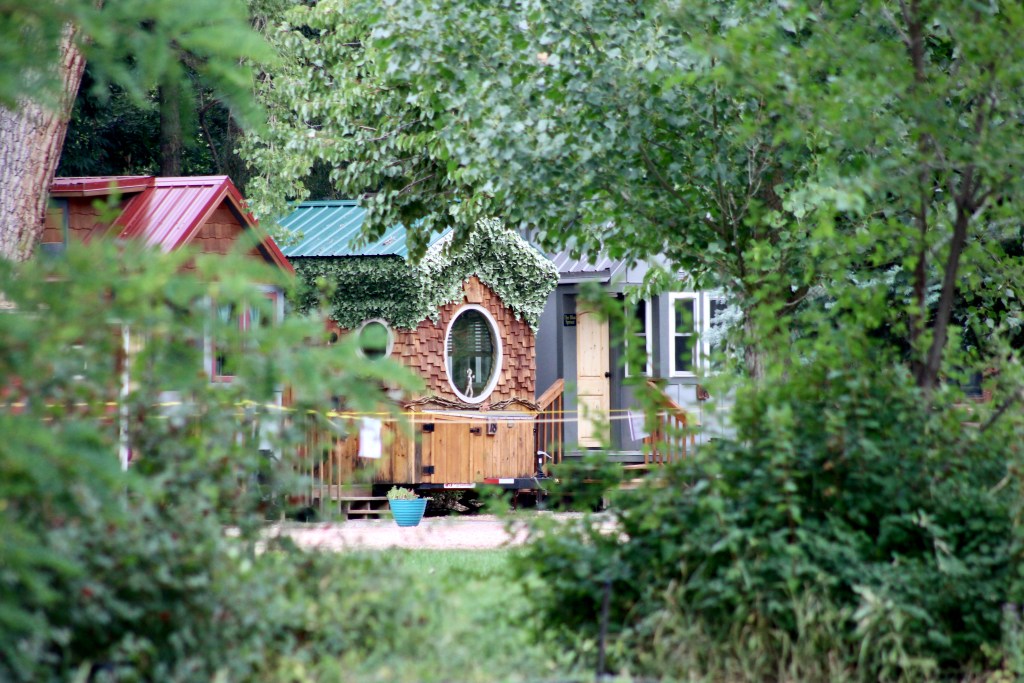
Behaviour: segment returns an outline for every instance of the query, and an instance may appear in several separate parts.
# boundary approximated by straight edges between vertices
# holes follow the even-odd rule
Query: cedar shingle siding
[[[464,304],[477,304],[488,310],[495,320],[502,345],[502,365],[498,382],[493,392],[485,401],[492,404],[512,398],[533,401],[535,388],[535,337],[528,324],[515,316],[511,309],[503,304],[497,295],[474,275],[463,282],[463,300],[442,305],[437,323],[427,319],[420,322],[415,329],[392,329],[395,339],[391,357],[419,374],[426,383],[425,394],[459,402],[449,384],[446,367],[445,334],[451,320]]]
[[[192,246],[202,253],[228,254],[235,246],[237,241],[242,238],[244,229],[241,223],[227,205],[222,203],[202,226],[192,241]],[[250,256],[261,258],[258,248],[254,247],[245,252]]]

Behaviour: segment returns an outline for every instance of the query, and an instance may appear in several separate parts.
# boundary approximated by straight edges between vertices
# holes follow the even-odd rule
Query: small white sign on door
[[[382,421],[378,419],[365,417],[361,419],[359,434],[359,457],[378,459],[382,457]]]

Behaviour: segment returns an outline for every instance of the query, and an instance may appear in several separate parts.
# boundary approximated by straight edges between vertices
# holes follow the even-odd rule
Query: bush
[[[807,364],[787,378],[747,389],[738,396],[734,416],[739,440],[714,442],[691,461],[667,468],[650,485],[636,491],[611,492],[615,534],[589,517],[572,530],[539,525],[518,566],[523,575],[537,575],[544,590],[535,596],[544,624],[575,644],[596,642],[604,593],[610,587],[609,624],[613,638],[610,651],[616,666],[681,677],[694,670],[726,672],[738,669],[771,678],[791,668],[822,672],[822,681],[843,672],[889,680],[988,665],[1001,640],[1002,605],[1010,599],[1014,566],[1011,516],[1015,492],[1006,486],[1007,464],[1018,458],[1021,445],[1009,429],[981,431],[964,425],[965,414],[952,406],[932,410],[909,381],[891,368],[877,373],[831,363]]]
[[[92,676],[96,680],[209,680],[223,670],[229,680],[252,680],[304,637],[306,602],[286,599],[302,575],[255,556],[265,516],[278,513],[295,485],[294,462],[305,424],[274,404],[287,385],[296,414],[323,413],[342,395],[353,410],[378,410],[387,403],[380,386],[411,386],[410,376],[390,363],[362,363],[352,343],[326,347],[315,342],[324,333],[321,320],[294,317],[276,325],[240,330],[237,320],[222,321],[218,309],[248,310],[253,319],[273,313],[258,283],[287,286],[281,275],[247,259],[145,251],[137,245],[96,243],[88,247],[72,244],[62,257],[19,264],[0,262],[0,286],[5,306],[0,319],[0,575],[0,680],[64,680]],[[233,382],[213,384],[204,370],[214,349],[233,360]],[[117,454],[126,446],[134,453],[132,467],[122,472]]]

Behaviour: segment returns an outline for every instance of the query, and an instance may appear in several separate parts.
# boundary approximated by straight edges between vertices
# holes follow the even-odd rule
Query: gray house
[[[692,290],[686,286],[686,278],[680,278],[678,289],[632,305],[629,314],[636,317],[640,331],[635,339],[647,349],[647,367],[623,368],[623,349],[617,345],[622,335],[576,300],[583,282],[597,282],[625,304],[624,292],[632,285],[641,284],[650,266],[644,262],[633,266],[602,256],[594,262],[573,258],[568,250],[548,255],[559,270],[559,284],[548,298],[537,333],[537,396],[558,379],[565,379],[564,409],[566,413],[564,439],[568,451],[599,448],[603,439],[594,416],[607,416],[611,448],[629,458],[640,453],[642,445],[636,422],[631,429],[630,418],[634,404],[632,387],[626,383],[626,377],[637,373],[663,382],[666,394],[687,411],[690,425],[699,425],[698,444],[728,429],[722,416],[728,413],[728,402],[715,396],[716,411],[708,410],[707,394],[701,386],[709,350],[706,334],[726,304],[722,293]]]

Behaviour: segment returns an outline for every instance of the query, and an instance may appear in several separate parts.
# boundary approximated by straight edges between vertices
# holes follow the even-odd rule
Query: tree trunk
[[[42,234],[50,186],[58,164],[73,106],[85,67],[85,59],[75,45],[76,30],[69,26],[61,39],[58,75],[61,88],[56,102],[48,106],[26,99],[15,112],[0,107],[0,257],[22,262],[30,257]]]
[[[182,175],[182,157],[183,139],[181,119],[181,98],[178,84],[170,80],[159,87],[160,121],[160,175],[174,177]]]
[[[956,280],[959,267],[959,262],[966,245],[972,209],[958,206],[950,248],[950,252],[946,261],[941,293],[933,328],[933,337],[925,359],[920,368],[916,377],[918,386],[928,395],[938,386],[942,360],[948,338],[948,331],[957,290]]]
[[[749,378],[759,381],[764,378],[765,370],[765,363],[762,339],[758,339],[757,329],[752,317],[755,313],[751,311],[744,311],[744,357],[747,375]]]

